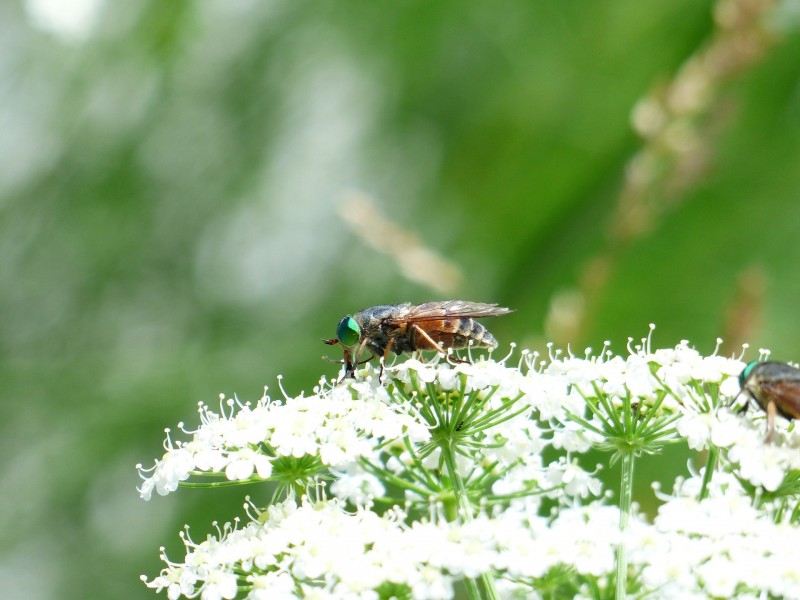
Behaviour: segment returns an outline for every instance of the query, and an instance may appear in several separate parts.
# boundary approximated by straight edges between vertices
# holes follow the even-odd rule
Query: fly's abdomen
[[[495,348],[498,344],[493,335],[481,324],[471,318],[463,318],[459,320],[459,330],[456,341],[461,342],[461,345],[453,347],[464,347],[469,346],[471,340],[473,346],[478,347]]]
[[[497,346],[497,341],[485,327],[471,318],[466,317],[462,318],[437,320],[417,324],[425,335],[417,331],[413,338],[413,342],[416,349],[425,350],[437,349],[431,345],[430,339],[444,349],[451,348],[456,349],[470,347],[476,347],[493,348]]]

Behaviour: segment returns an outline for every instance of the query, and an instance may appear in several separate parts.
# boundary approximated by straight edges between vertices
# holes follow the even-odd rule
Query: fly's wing
[[[779,413],[789,418],[800,419],[800,380],[786,379],[788,380],[768,381],[760,383],[762,391],[774,401]]]
[[[400,314],[387,318],[384,322],[388,324],[399,325],[406,323],[413,323],[444,320],[458,318],[478,318],[503,315],[509,313],[511,309],[492,304],[455,300],[431,302],[404,308]]]

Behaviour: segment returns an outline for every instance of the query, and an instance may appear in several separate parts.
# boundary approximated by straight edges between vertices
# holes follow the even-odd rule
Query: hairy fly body
[[[345,376],[352,376],[365,349],[374,357],[386,359],[391,351],[399,355],[405,352],[428,350],[446,353],[448,348],[457,349],[469,347],[494,348],[498,344],[493,335],[475,319],[506,314],[512,311],[499,305],[455,300],[449,300],[413,305],[409,303],[373,306],[342,318],[337,326],[337,338],[323,340],[328,345],[342,345],[344,352]]]

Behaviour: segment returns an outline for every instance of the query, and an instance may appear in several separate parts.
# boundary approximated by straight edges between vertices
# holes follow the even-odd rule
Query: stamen
[[[746,352],[749,348],[749,344],[747,343],[743,343],[742,346],[742,350],[739,356],[738,355],[738,360],[742,361],[744,360],[744,356]]]
[[[287,394],[283,386],[282,379],[283,381],[283,375],[279,375],[277,376],[278,384],[279,388],[286,401],[290,401],[291,397]]]

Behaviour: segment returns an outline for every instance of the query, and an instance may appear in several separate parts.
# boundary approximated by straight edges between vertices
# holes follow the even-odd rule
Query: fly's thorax
[[[398,304],[396,305],[378,305],[364,309],[356,313],[353,317],[359,324],[362,329],[374,329],[380,326],[384,319],[391,317],[396,318],[402,317],[408,310],[409,304]]]
[[[800,370],[785,363],[774,361],[765,361],[767,362],[750,363],[746,366],[741,376],[742,387],[755,396],[757,400],[762,401],[759,397],[762,393],[763,385],[772,383],[783,382],[792,382],[800,386]]]
[[[800,370],[786,363],[775,361],[769,361],[758,363],[750,372],[749,380],[754,380],[755,382],[774,381],[796,381],[800,382]]]
[[[754,361],[747,365],[740,376],[740,382],[742,390],[746,392],[748,396],[752,397],[763,410],[766,410],[769,399],[765,394],[761,384],[773,375],[775,370],[774,365],[777,363],[761,362]]]
[[[397,311],[408,305],[378,305],[363,310],[356,313],[353,317],[359,325],[361,329],[362,341],[365,341],[365,348],[374,355],[380,357],[384,355],[384,351],[391,340],[389,333],[383,323],[386,318],[395,317],[399,313]]]

